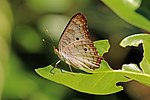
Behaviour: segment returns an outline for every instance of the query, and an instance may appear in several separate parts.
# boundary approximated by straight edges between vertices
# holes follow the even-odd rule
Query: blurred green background
[[[96,100],[124,100],[129,99],[148,100],[143,98],[149,98],[150,90],[149,88],[138,83],[133,81],[125,84],[123,84],[125,90],[118,93],[113,94],[104,96],[93,95],[81,93],[64,86],[47,80],[37,75],[34,69],[47,66],[58,61],[58,57],[54,53],[52,45],[57,45],[60,37],[63,31],[69,20],[74,14],[78,12],[82,12],[87,17],[91,38],[93,41],[103,39],[109,39],[111,47],[109,52],[104,55],[105,60],[109,63],[112,68],[116,69],[121,68],[122,63],[128,63],[130,62],[138,64],[141,60],[142,55],[142,51],[141,47],[135,48],[126,48],[126,49],[119,47],[119,42],[124,38],[129,35],[141,32],[142,30],[127,23],[121,19],[116,15],[105,5],[99,0],[8,0],[0,0],[0,96],[2,100],[85,100],[89,99]],[[51,44],[50,38],[55,42]],[[44,39],[48,42],[43,42],[42,39]],[[138,58],[133,60],[133,56]],[[48,34],[45,29],[48,29]],[[136,90],[137,86],[140,89]],[[141,91],[147,91],[142,93]]]

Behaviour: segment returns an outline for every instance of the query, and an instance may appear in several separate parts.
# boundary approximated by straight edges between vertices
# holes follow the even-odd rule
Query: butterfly
[[[100,56],[99,55],[94,44],[90,39],[89,32],[87,26],[87,21],[85,16],[81,13],[78,13],[73,16],[64,30],[61,36],[59,41],[58,48],[56,48],[54,47],[55,54],[56,53],[60,59],[55,65],[56,68],[58,66],[56,65],[62,61],[66,62],[69,66],[71,69],[70,65],[71,66],[77,69],[85,69],[83,68],[90,70],[94,70],[100,67],[101,60],[104,58]]]

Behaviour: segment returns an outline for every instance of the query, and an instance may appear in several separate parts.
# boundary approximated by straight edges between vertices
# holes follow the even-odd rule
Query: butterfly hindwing
[[[93,70],[99,68],[99,65],[102,59],[103,58],[99,56],[98,52],[97,52],[95,47],[92,41],[88,39],[83,39],[79,40],[75,42],[72,43],[66,47],[63,53],[64,53],[66,57],[65,57],[66,59],[65,60],[69,62],[67,63],[71,63],[71,66],[72,64],[75,68],[77,66],[81,68],[82,67],[87,68]],[[76,63],[77,62],[79,63]]]

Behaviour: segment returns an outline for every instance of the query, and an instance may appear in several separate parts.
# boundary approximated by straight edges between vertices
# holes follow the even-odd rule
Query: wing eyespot
[[[87,51],[87,48],[84,48],[84,51]]]
[[[76,39],[77,40],[79,40],[78,36]]]

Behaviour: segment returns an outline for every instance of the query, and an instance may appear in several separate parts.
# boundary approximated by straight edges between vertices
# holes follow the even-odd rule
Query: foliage
[[[63,74],[58,68],[54,69],[54,74],[50,73],[50,71],[53,67],[52,65],[42,68],[36,69],[36,72],[41,76],[47,79],[64,85],[79,91],[92,94],[109,94],[117,92],[123,90],[122,86],[115,85],[119,82],[127,82],[133,80],[135,80],[143,84],[150,86],[150,70],[149,72],[150,57],[149,53],[150,47],[149,45],[150,41],[150,35],[146,34],[142,33],[144,34],[137,34],[130,36],[129,36],[122,40],[120,44],[122,47],[131,46],[137,46],[142,43],[142,44],[144,51],[143,59],[140,64],[140,68],[138,68],[136,64],[124,64],[120,70],[112,70],[106,61],[102,61],[102,62],[99,69],[95,71],[91,74],[86,73],[76,73],[64,71]],[[138,27],[146,30],[149,31],[150,24],[148,19],[135,11],[139,8],[141,2],[138,0],[134,2],[132,2],[121,0],[103,0],[103,2],[119,16],[126,21]],[[107,52],[109,48],[109,44],[108,41],[96,41],[95,44],[98,49],[99,54],[103,54]]]
[[[147,93],[149,91],[144,91],[141,93],[140,87],[134,84],[132,88],[128,87],[131,82],[127,81],[135,80],[145,85],[149,86],[149,57],[149,36],[146,31],[149,31],[149,13],[150,5],[149,0],[75,0],[6,0],[0,0],[0,100],[22,100],[26,99],[33,100],[55,100],[90,99],[94,100],[101,99],[103,100],[108,99],[118,100],[118,91],[124,92],[120,95],[127,95],[124,93],[130,94],[126,91],[129,91],[136,97],[141,98],[135,93],[139,92],[140,94]],[[51,72],[55,73],[51,75],[50,71],[53,67],[54,63],[58,60],[56,55],[54,53],[51,44],[52,42],[57,43],[67,22],[73,14],[81,12],[87,17],[90,34],[93,40],[100,40],[102,41],[95,41],[94,43],[100,55],[105,57],[100,66],[100,68],[94,71],[85,72],[80,70],[76,70],[70,73],[69,66],[64,63],[60,63],[58,68],[56,68]],[[139,50],[139,47],[143,47],[143,57],[142,61],[137,63],[124,64],[121,62],[127,61],[126,56],[132,56],[133,52],[129,55],[129,51],[131,48],[135,48]],[[125,82],[125,87],[120,86],[119,82]],[[102,96],[102,94],[111,94],[114,93],[113,95]],[[138,60],[135,56],[130,60]],[[140,34],[134,34],[143,31],[145,31]],[[46,27],[49,32],[44,31]],[[43,37],[47,41],[43,42]],[[113,70],[114,67],[116,69],[121,68],[118,70]],[[132,92],[133,88],[137,92]],[[125,91],[121,91],[123,88],[125,88]],[[49,35],[52,40],[49,40]],[[107,38],[108,40],[101,40]],[[62,69],[63,73],[59,70]],[[68,67],[68,70],[64,69]],[[91,94],[97,94],[95,95],[89,95]],[[117,45],[120,43],[121,46]]]

